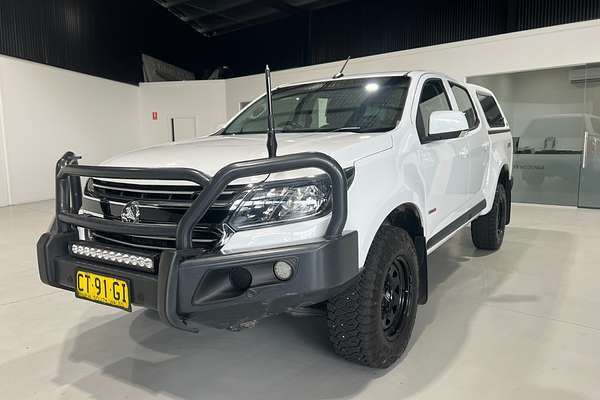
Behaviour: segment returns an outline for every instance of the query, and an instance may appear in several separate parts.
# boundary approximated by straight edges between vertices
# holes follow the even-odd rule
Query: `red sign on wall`
[[[158,120],[158,113],[156,112],[152,112],[152,120]]]

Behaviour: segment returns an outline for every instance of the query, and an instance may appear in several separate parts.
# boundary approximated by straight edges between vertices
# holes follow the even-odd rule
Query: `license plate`
[[[129,282],[126,280],[94,273],[82,270],[77,270],[75,282],[75,293],[76,297],[85,299],[102,304],[113,306],[127,311],[131,311]]]

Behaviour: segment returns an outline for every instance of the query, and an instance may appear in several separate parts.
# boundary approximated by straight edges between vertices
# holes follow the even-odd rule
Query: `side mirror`
[[[457,111],[435,111],[431,113],[429,121],[429,134],[431,135],[455,132],[461,132],[470,129],[466,118],[463,112]]]

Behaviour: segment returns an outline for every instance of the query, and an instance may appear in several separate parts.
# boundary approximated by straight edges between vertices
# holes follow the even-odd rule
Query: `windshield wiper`
[[[359,126],[345,126],[347,127],[342,127],[329,131],[330,132],[334,132],[351,131],[361,131],[361,127]]]

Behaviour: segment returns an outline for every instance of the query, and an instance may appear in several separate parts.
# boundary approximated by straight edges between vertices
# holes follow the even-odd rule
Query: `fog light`
[[[285,281],[289,280],[292,276],[293,272],[293,268],[292,267],[288,262],[284,261],[277,261],[273,267],[273,271],[277,279],[282,280],[280,281]]]

